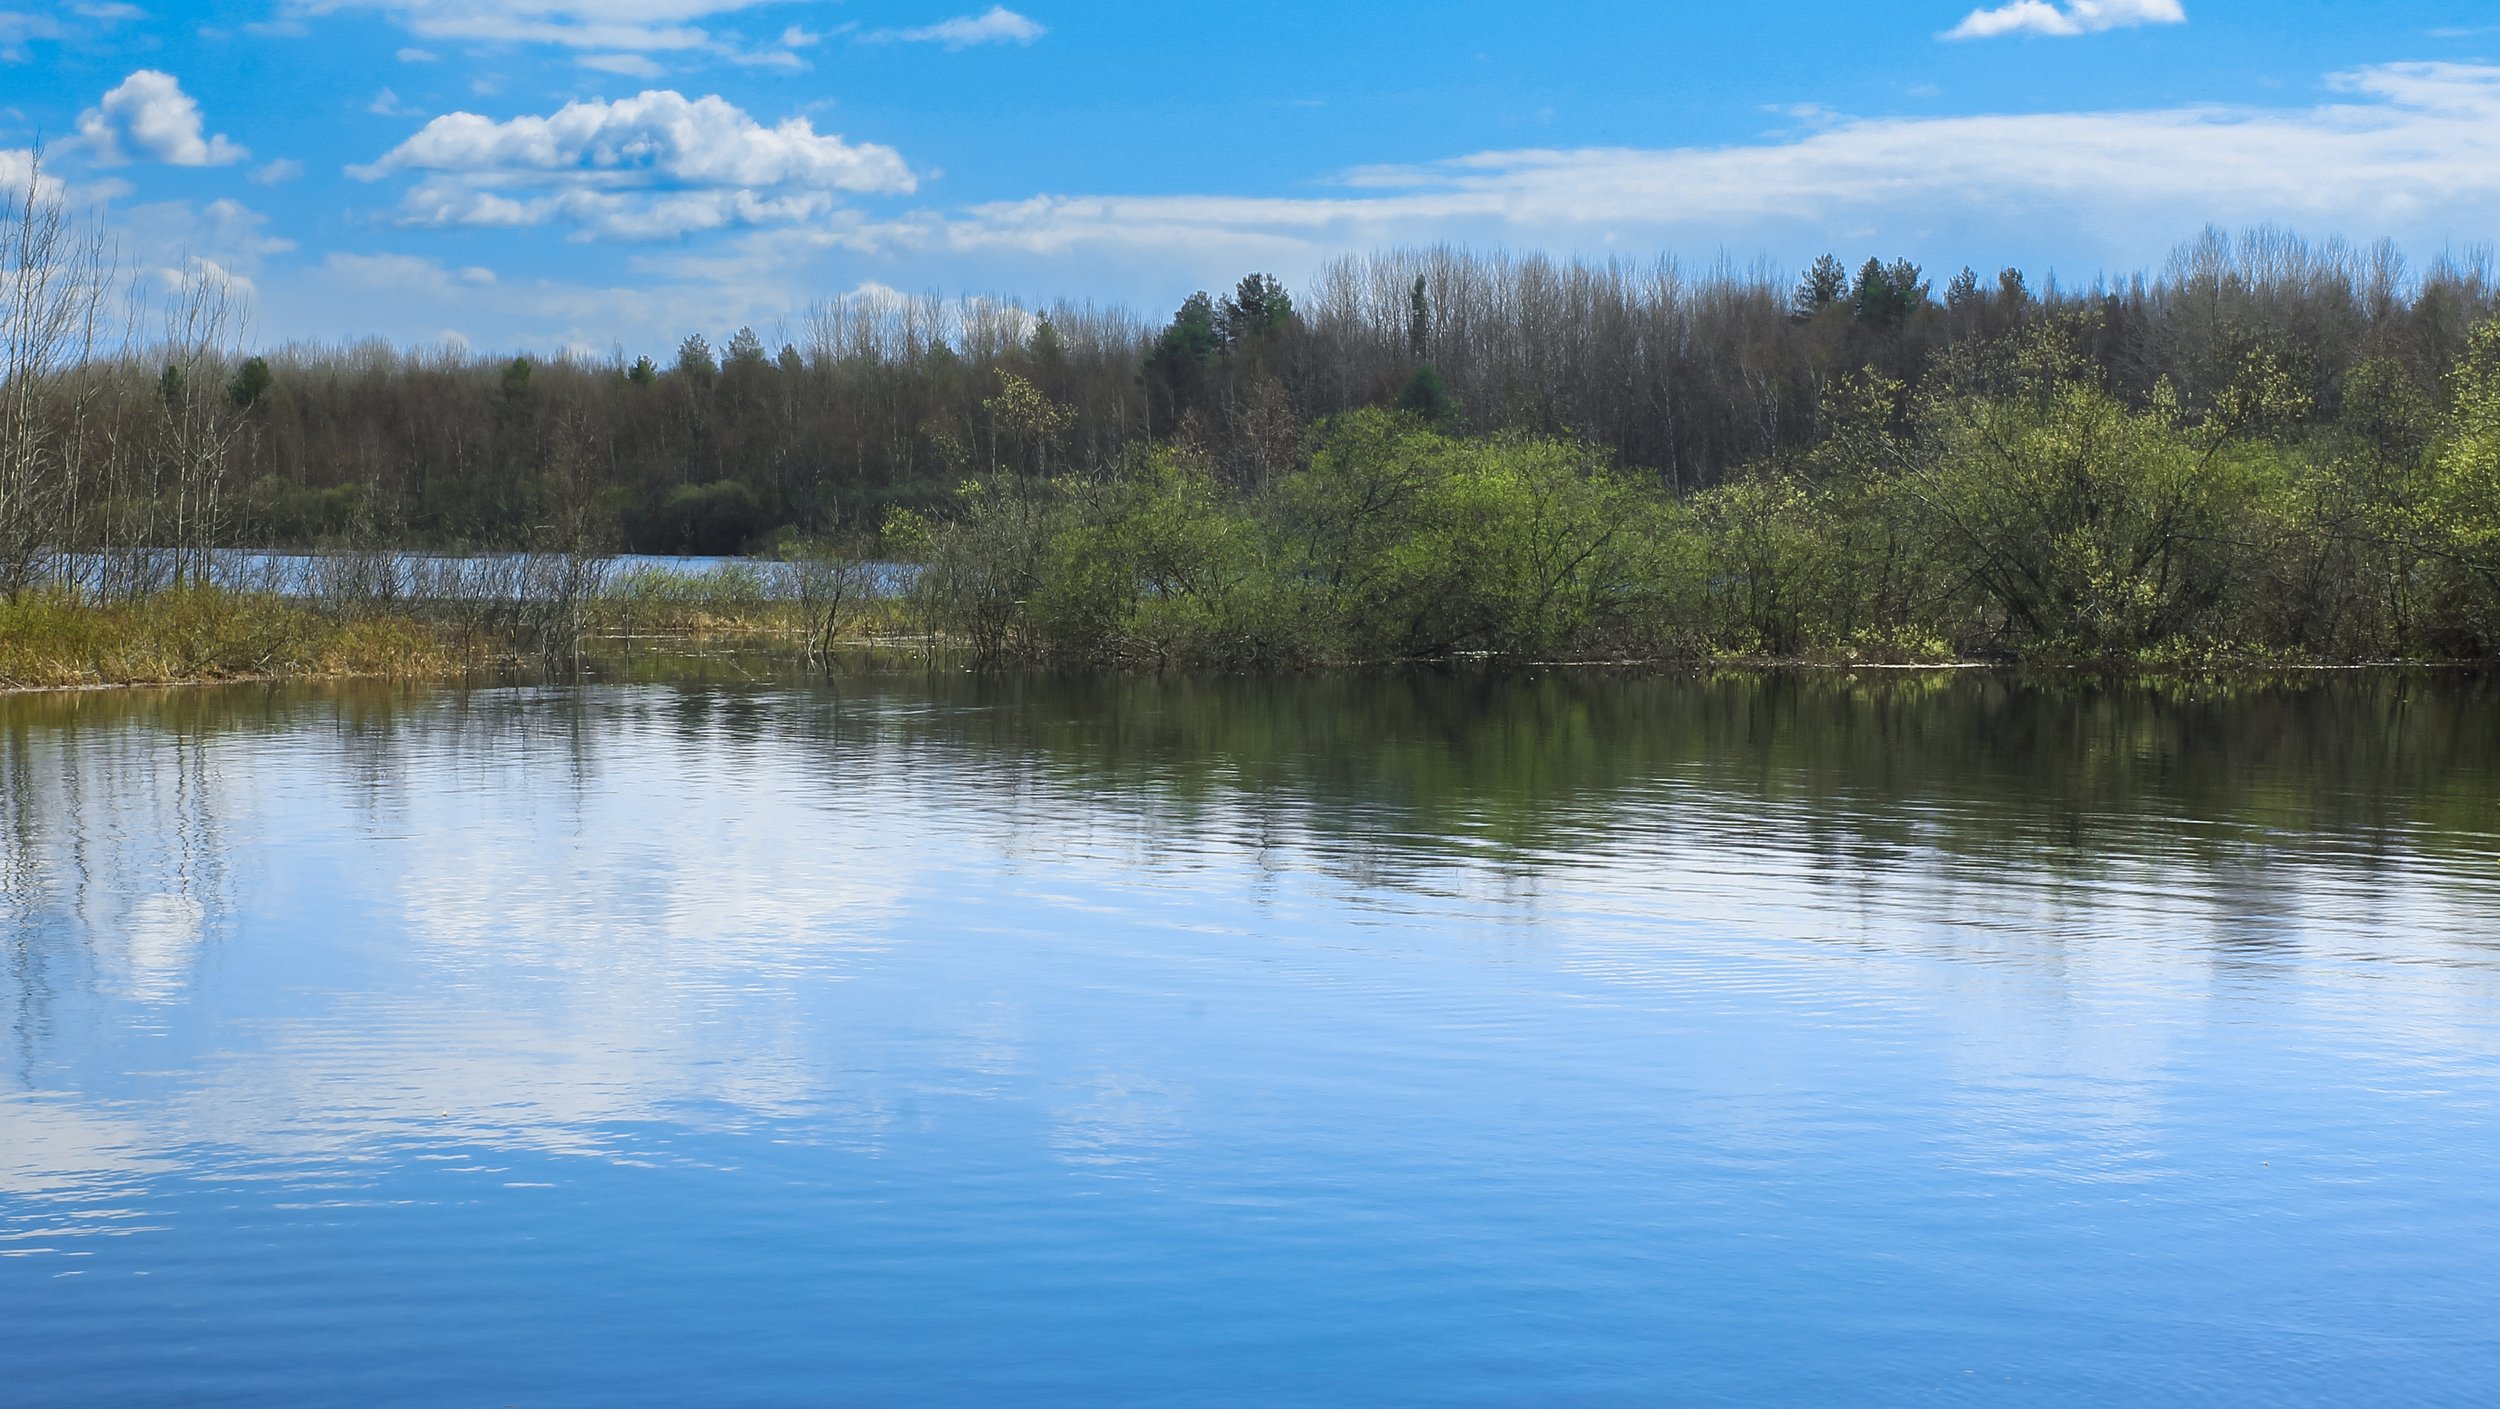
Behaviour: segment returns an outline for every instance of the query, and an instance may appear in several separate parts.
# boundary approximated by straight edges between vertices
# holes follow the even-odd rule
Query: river
[[[1995,677],[1353,675],[1275,682],[900,675],[470,689],[339,686],[0,696],[0,1403],[38,1405],[2478,1404],[2500,1383],[2500,687],[2465,677],[2391,674],[2096,689]]]

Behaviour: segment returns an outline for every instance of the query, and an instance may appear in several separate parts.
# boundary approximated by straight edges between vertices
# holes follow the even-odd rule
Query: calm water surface
[[[0,698],[0,1402],[8,1405],[2491,1404],[2500,1363],[2500,691],[2470,680],[2382,677],[2298,686],[2044,693],[1996,679],[1360,679],[1268,685],[909,678],[454,692],[263,690]]]

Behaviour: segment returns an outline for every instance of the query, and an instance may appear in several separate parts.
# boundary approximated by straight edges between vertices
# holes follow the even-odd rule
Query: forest
[[[1255,272],[1158,320],[1091,305],[859,294],[816,302],[783,328],[695,331],[667,359],[500,356],[367,345],[242,348],[237,293],[199,279],[134,314],[108,242],[28,186],[0,227],[0,591],[121,600],[205,579],[221,547],[688,554],[912,561],[911,627],[993,656],[1248,668],[1475,655],[1523,659],[1783,658],[1899,662],[1994,659],[2153,663],[2488,659],[2500,648],[2500,285],[2480,258],[2412,267],[2391,247],[2309,243],[2277,230],[2198,236],[2157,270],[2080,285],[1828,256],[1801,273],[1429,248],[1347,257],[1297,289]]]

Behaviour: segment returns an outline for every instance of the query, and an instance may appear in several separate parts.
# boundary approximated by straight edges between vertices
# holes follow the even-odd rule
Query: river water
[[[1982,676],[1496,679],[1397,675],[1269,683],[893,676],[495,689],[280,688],[0,697],[0,1403],[12,1405],[2490,1404],[2500,1366],[2500,689],[2449,676],[2087,690]]]

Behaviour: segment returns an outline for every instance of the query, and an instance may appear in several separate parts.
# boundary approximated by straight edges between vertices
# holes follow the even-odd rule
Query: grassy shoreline
[[[850,622],[831,642],[818,641],[797,605],[743,592],[726,598],[693,592],[601,598],[584,606],[575,638],[558,651],[511,625],[480,621],[474,613],[409,607],[341,612],[271,594],[194,587],[112,603],[83,601],[62,593],[32,593],[0,604],[0,694],[356,680],[431,683],[542,674],[552,666],[611,665],[674,646],[720,647],[798,662],[828,643],[846,650],[888,648],[966,658],[975,655],[941,635],[907,630],[887,612]],[[2476,661],[2395,659],[2356,661],[2296,660],[2258,654],[2111,664],[1974,659],[1878,660],[1843,653],[1782,656],[1728,652],[1683,653],[1647,657],[1545,658],[1468,653],[1423,659],[1334,661],[1256,673],[1304,674],[1432,665],[1520,670],[1716,670],[1907,674],[1982,671],[2075,673],[2107,679],[2482,668]]]

